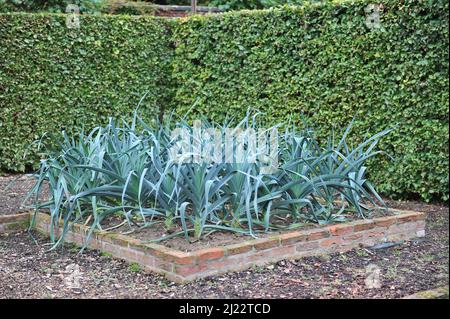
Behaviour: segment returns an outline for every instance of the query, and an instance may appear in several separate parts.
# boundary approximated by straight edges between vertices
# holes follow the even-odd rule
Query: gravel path
[[[283,261],[263,267],[259,267],[246,271],[209,278],[184,285],[175,284],[166,280],[161,276],[143,272],[135,265],[111,258],[97,251],[89,250],[77,256],[78,249],[72,246],[66,245],[63,252],[46,252],[48,240],[36,234],[37,244],[32,240],[28,233],[24,232],[6,236],[0,234],[0,298],[398,298],[420,291],[435,288],[447,284],[449,279],[449,240],[448,207],[422,204],[417,202],[398,203],[393,201],[390,205],[427,212],[427,236],[423,239],[406,243],[402,245],[380,250],[360,249],[341,254],[334,254],[324,257],[309,257],[294,261]],[[381,287],[369,289],[365,283],[368,269],[379,269]]]

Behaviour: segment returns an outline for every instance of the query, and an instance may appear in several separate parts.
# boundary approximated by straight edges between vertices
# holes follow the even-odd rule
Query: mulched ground
[[[136,265],[113,259],[97,251],[89,250],[77,256],[78,249],[67,244],[62,252],[47,252],[49,240],[35,234],[36,244],[26,231],[8,236],[0,235],[0,298],[399,298],[419,291],[431,289],[448,284],[449,276],[449,206],[428,205],[417,202],[389,202],[393,208],[416,210],[427,213],[427,234],[425,238],[389,248],[376,250],[366,249],[358,249],[342,254],[338,253],[323,257],[309,257],[294,261],[284,261],[240,272],[208,278],[184,285],[176,284],[166,280],[161,276],[141,271]],[[366,284],[370,269],[373,274],[373,269],[379,269],[381,288],[369,288]]]
[[[36,180],[32,177],[28,175],[22,174],[5,174],[0,176],[0,215],[17,213],[17,212],[26,210],[25,205],[28,205],[32,203],[31,197],[24,205],[23,201],[26,195],[33,186]],[[46,199],[46,196],[48,196],[48,189],[44,188],[42,194],[42,199]]]

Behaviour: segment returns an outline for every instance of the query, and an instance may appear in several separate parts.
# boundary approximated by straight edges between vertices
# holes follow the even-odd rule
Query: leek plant
[[[291,124],[277,138],[277,149],[270,154],[278,158],[277,170],[263,171],[265,149],[251,150],[249,139],[242,143],[243,157],[239,160],[224,161],[227,154],[222,154],[221,161],[206,161],[199,152],[212,136],[197,134],[194,126],[182,119],[175,123],[171,117],[162,122],[156,121],[148,123],[135,114],[131,122],[110,120],[106,126],[97,127],[88,133],[82,130],[74,137],[70,137],[63,131],[61,141],[56,149],[48,150],[35,176],[37,181],[27,196],[34,196],[33,206],[36,210],[45,209],[50,212],[52,226],[63,220],[63,232],[58,236],[51,230],[50,238],[55,247],[62,243],[72,222],[82,222],[90,225],[91,234],[94,229],[102,230],[102,222],[109,216],[119,216],[133,229],[152,226],[160,222],[169,228],[176,225],[180,231],[175,231],[166,236],[148,241],[157,241],[177,236],[183,236],[188,240],[195,240],[214,231],[226,231],[245,234],[255,237],[260,233],[301,227],[307,223],[323,224],[344,221],[350,218],[368,218],[373,210],[385,206],[374,187],[367,179],[367,160],[381,153],[376,147],[379,141],[389,130],[378,133],[355,147],[350,147],[346,142],[352,123],[346,129],[338,141],[332,135],[323,147],[311,129],[299,130]],[[180,157],[198,160],[184,161],[171,156],[171,148],[180,143],[171,133],[175,128],[182,129],[189,140],[197,142],[198,148],[184,149]],[[220,139],[217,145],[223,149],[228,125],[202,121],[201,130],[215,129]],[[256,118],[247,115],[234,130],[259,129]],[[41,200],[40,196],[44,183],[49,185],[50,195],[48,200]],[[273,132],[279,125],[265,130]]]

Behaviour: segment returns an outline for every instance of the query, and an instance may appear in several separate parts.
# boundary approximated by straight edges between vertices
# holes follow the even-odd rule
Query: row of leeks
[[[188,240],[194,240],[215,231],[224,231],[245,234],[255,237],[260,233],[296,228],[311,222],[321,224],[344,221],[350,218],[368,218],[374,208],[386,206],[366,177],[366,161],[381,152],[376,147],[380,139],[391,130],[386,130],[372,136],[355,147],[350,147],[346,141],[352,125],[348,126],[337,141],[332,135],[322,147],[312,129],[297,130],[294,125],[287,125],[277,137],[276,155],[278,159],[278,169],[265,172],[261,160],[247,161],[188,162],[178,160],[171,155],[170,150],[178,141],[171,134],[174,128],[182,128],[190,139],[199,139],[202,146],[210,136],[199,135],[187,121],[179,120],[175,125],[171,118],[162,122],[147,123],[136,114],[130,123],[111,120],[106,126],[99,126],[88,132],[82,131],[73,138],[63,132],[58,147],[48,151],[35,175],[37,181],[27,196],[35,198],[33,206],[36,210],[49,209],[51,217],[50,237],[54,248],[62,243],[71,223],[90,221],[90,236],[95,229],[102,229],[102,222],[109,216],[120,216],[132,228],[151,227],[158,223],[163,223],[165,227],[177,229],[166,236],[152,240],[158,241],[176,236],[183,236]],[[259,129],[256,118],[247,115],[233,130]],[[215,129],[219,136],[224,137],[229,126],[202,120],[201,129]],[[49,200],[40,200],[44,185],[49,185]],[[242,148],[245,158],[256,158],[249,155],[250,149],[247,145]],[[64,230],[57,235],[53,229],[62,221]],[[195,152],[187,152],[184,157],[196,156]],[[272,132],[281,125],[265,130]]]

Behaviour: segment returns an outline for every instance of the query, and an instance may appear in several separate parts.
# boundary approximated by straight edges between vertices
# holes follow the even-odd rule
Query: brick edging
[[[400,299],[449,299],[449,285],[444,285],[446,286],[439,287],[434,289],[423,291],[418,292],[404,297]]]
[[[9,233],[25,229],[29,226],[30,217],[30,213],[29,212],[25,212],[25,213],[14,214],[8,215],[0,215],[0,234],[3,233]]]
[[[372,246],[382,242],[407,240],[412,238],[425,236],[425,214],[411,211],[395,211],[401,214],[387,217],[354,221],[346,223],[305,230],[300,230],[265,238],[249,240],[241,243],[201,249],[190,252],[185,252],[167,247],[159,244],[147,244],[139,240],[122,234],[94,231],[87,247],[110,253],[114,256],[132,262],[138,263],[146,269],[155,272],[166,275],[168,279],[177,282],[184,282],[231,271],[236,271],[271,262],[308,256],[347,251],[360,246]],[[74,223],[66,236],[66,241],[84,246],[89,227]],[[50,215],[39,213],[36,219],[35,228],[48,235],[50,227]]]

